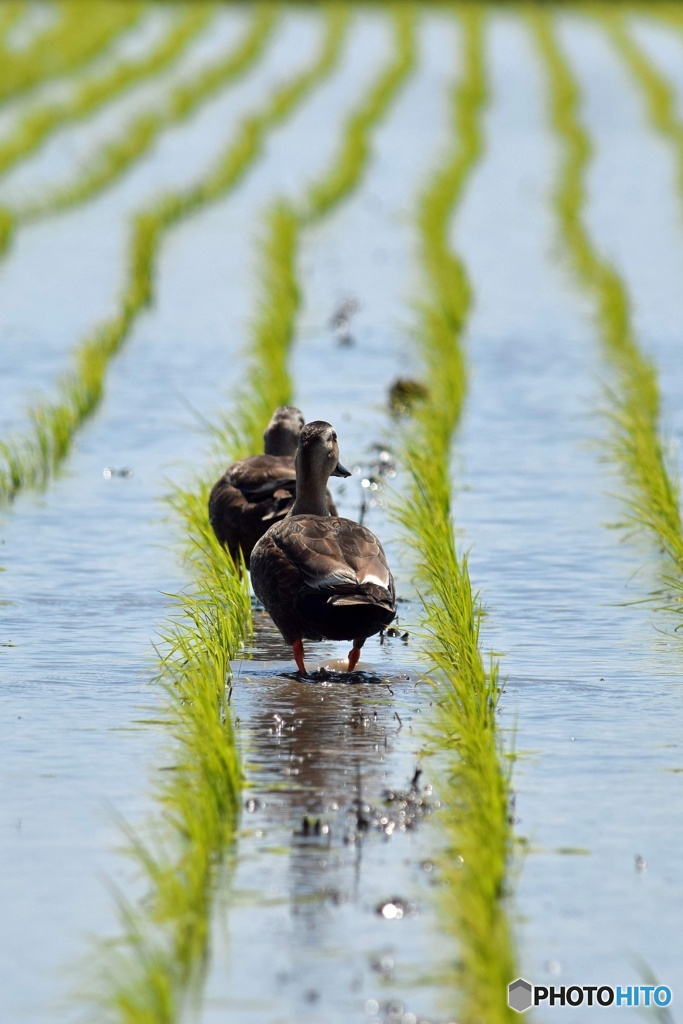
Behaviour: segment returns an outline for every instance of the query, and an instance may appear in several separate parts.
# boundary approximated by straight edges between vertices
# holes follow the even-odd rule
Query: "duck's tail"
[[[385,610],[393,614],[396,608],[390,592],[385,588],[373,583],[363,583],[351,592],[344,592],[332,595],[328,598],[327,603],[336,606],[372,605]]]

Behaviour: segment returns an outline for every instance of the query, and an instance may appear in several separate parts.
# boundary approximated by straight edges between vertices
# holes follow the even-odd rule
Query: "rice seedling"
[[[331,7],[326,16],[327,30],[320,54],[308,68],[277,88],[263,109],[242,120],[235,138],[204,177],[192,187],[166,195],[134,219],[130,246],[128,279],[118,313],[97,327],[75,350],[71,371],[58,382],[56,399],[36,405],[30,412],[30,426],[24,434],[5,441],[0,449],[0,499],[9,500],[23,487],[44,485],[69,452],[77,429],[94,410],[101,399],[108,363],[125,342],[136,319],[152,299],[154,268],[162,238],[174,225],[225,194],[238,183],[261,152],[267,132],[285,118],[294,108],[334,67],[340,52],[347,18],[343,8]]]
[[[155,786],[155,797],[161,812],[149,839],[144,841],[127,829],[129,855],[135,860],[146,882],[147,892],[143,906],[133,906],[119,896],[118,900],[122,929],[118,939],[101,945],[88,1001],[98,1009],[98,1020],[146,1024],[167,1024],[178,1019],[185,1001],[199,990],[204,966],[212,888],[215,876],[234,839],[240,804],[241,773],[232,720],[227,704],[226,682],[230,674],[230,662],[250,628],[249,586],[230,567],[206,520],[206,489],[196,486],[173,494],[171,500],[190,532],[189,564],[194,578],[192,586],[173,598],[174,611],[162,633],[160,677],[168,698],[162,720],[172,740],[173,771],[164,772]]]
[[[145,78],[157,74],[174,60],[207,23],[214,10],[208,3],[202,2],[192,6],[172,25],[166,35],[152,51],[135,60],[122,60],[105,73],[83,81],[72,96],[65,102],[47,102],[30,110],[8,137],[0,141],[0,174],[5,172],[36,149],[49,134],[68,123],[82,119]]]
[[[483,148],[481,122],[488,95],[483,53],[483,13],[478,7],[459,7],[464,30],[464,73],[454,95],[454,134],[458,143],[421,195],[417,216],[426,295],[418,307],[417,336],[427,389],[425,401],[415,407],[410,427],[403,440],[402,457],[411,480],[410,492],[393,511],[416,562],[416,580],[422,603],[425,638],[422,649],[438,699],[438,712],[431,726],[440,769],[440,795],[446,810],[441,817],[449,845],[440,867],[446,885],[440,894],[443,929],[455,939],[459,951],[448,986],[460,1005],[447,1009],[465,1023],[507,1021],[513,1016],[507,1004],[507,986],[516,975],[512,942],[505,908],[506,876],[511,846],[509,814],[510,780],[496,726],[496,712],[501,690],[497,663],[492,658],[487,668],[480,647],[481,602],[470,581],[467,556],[457,553],[451,509],[450,449],[461,416],[466,389],[466,371],[461,339],[471,300],[467,274],[460,258],[448,247],[449,224]]]
[[[79,0],[65,0],[59,6],[60,15],[54,25],[39,35],[32,46],[26,51],[5,50],[0,75],[0,102],[15,97],[42,82],[78,68],[99,54],[117,36],[139,19],[144,9],[144,4],[138,0],[126,0],[113,4],[105,0],[90,0],[86,5]]]
[[[160,109],[144,113],[132,120],[118,138],[114,138],[74,180],[43,197],[38,197],[16,210],[1,211],[12,223],[11,233],[5,235],[5,243],[0,233],[0,253],[4,251],[14,231],[25,224],[35,222],[83,203],[110,185],[147,152],[161,133],[173,125],[184,121],[204,102],[221,89],[247,72],[263,52],[277,20],[277,6],[269,3],[254,4],[255,10],[250,26],[243,39],[232,49],[217,61],[206,66],[193,78],[172,89]]]
[[[294,336],[296,319],[300,302],[300,295],[296,274],[296,259],[298,250],[300,226],[288,205],[276,202],[267,215],[265,236],[259,270],[262,298],[250,332],[250,361],[233,411],[214,425],[213,430],[217,457],[229,450],[234,461],[252,454],[261,447],[263,427],[278,406],[290,404],[292,397],[292,384],[287,365],[287,359]]]
[[[415,12],[412,5],[394,7],[396,57],[383,75],[378,78],[371,89],[366,102],[347,122],[344,132],[342,149],[331,172],[312,188],[306,198],[306,205],[302,220],[311,222],[323,216],[351,191],[359,177],[368,157],[369,134],[395,97],[398,88],[405,80],[415,65]]]
[[[98,970],[94,995],[90,999],[100,1010],[100,1019],[135,1024],[170,1024],[178,1018],[187,991],[198,994],[207,943],[211,889],[217,868],[234,838],[239,802],[240,770],[234,733],[224,694],[232,657],[251,628],[248,586],[216,540],[208,520],[206,499],[216,471],[212,465],[187,487],[175,489],[169,499],[185,538],[184,550],[194,580],[190,589],[175,598],[176,612],[163,634],[161,673],[169,698],[168,725],[175,740],[177,768],[157,792],[166,825],[151,846],[130,835],[130,851],[146,877],[151,895],[140,910],[119,899],[122,933],[116,943],[108,943],[101,949],[107,964]],[[260,448],[263,425],[276,405],[290,401],[291,385],[286,364],[299,302],[295,263],[300,222],[286,205],[277,203],[270,212],[263,249],[262,300],[252,330],[251,361],[229,425],[216,430],[223,458],[235,459]],[[329,12],[330,30],[324,54],[334,61],[346,15],[340,7]],[[370,151],[365,144],[360,163],[346,179],[348,191],[355,186]]]
[[[679,488],[668,469],[659,430],[660,400],[656,371],[650,360],[641,352],[633,326],[627,287],[615,269],[598,251],[585,223],[585,179],[592,152],[591,140],[580,119],[581,92],[556,40],[551,17],[546,11],[535,9],[529,15],[539,51],[543,57],[549,89],[550,117],[563,146],[562,163],[554,196],[555,207],[566,248],[578,277],[595,302],[597,323],[605,352],[615,373],[616,383],[607,391],[608,411],[611,433],[608,451],[619,467],[628,490],[622,498],[626,511],[625,525],[648,530],[674,563],[678,572],[683,566],[683,536],[679,506]],[[660,94],[657,104],[657,118],[665,117],[666,102]]]
[[[201,70],[194,78],[172,89],[161,109],[140,115],[127,125],[121,136],[110,141],[97,155],[96,159],[70,183],[24,204],[19,208],[0,207],[0,255],[7,252],[17,229],[86,202],[110,185],[149,150],[158,136],[170,126],[187,118],[202,103],[221,88],[246,73],[263,51],[277,20],[277,7],[268,3],[256,4],[251,24],[243,39],[223,57]]]
[[[677,95],[673,86],[648,57],[644,49],[636,42],[621,13],[614,10],[600,10],[601,21],[607,30],[611,40],[641,90],[649,119],[652,125],[673,147],[678,164],[678,176],[679,188],[683,193],[683,121],[677,111]],[[683,25],[680,9],[674,21],[679,30]]]
[[[296,264],[302,231],[327,214],[357,186],[369,162],[371,134],[415,64],[414,11],[409,8],[397,8],[394,12],[396,54],[375,82],[368,96],[348,118],[342,130],[340,147],[329,171],[311,187],[301,203],[294,206],[283,201],[275,202],[266,219],[266,237],[261,277],[264,283],[264,297],[251,334],[253,358],[239,402],[240,437],[236,437],[231,425],[232,416],[216,426],[217,446],[227,445],[238,459],[250,454],[260,446],[263,425],[270,417],[274,407],[291,402],[291,382],[287,368],[287,356],[294,336],[296,319],[300,303]]]

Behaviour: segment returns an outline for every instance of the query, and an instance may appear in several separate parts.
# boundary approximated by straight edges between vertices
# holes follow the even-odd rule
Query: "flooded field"
[[[683,17],[673,5],[321,5],[112,3],[11,3],[0,5],[0,309],[0,743],[2,750],[0,1020],[20,1024],[79,1021],[430,1024],[512,1021],[507,986],[519,976],[536,986],[653,986],[672,1006],[538,1006],[531,1020],[680,1020],[683,809],[680,466],[683,378],[678,346],[683,313]],[[382,541],[396,580],[398,622],[366,642],[356,674],[344,674],[348,643],[306,643],[310,679],[298,676],[292,653],[209,533],[204,493],[233,458],[256,450],[271,408],[286,401],[335,426],[348,479],[329,482],[341,516],[362,520]],[[398,410],[389,399],[396,380],[418,381],[423,404]],[[429,550],[430,524],[456,539]]]

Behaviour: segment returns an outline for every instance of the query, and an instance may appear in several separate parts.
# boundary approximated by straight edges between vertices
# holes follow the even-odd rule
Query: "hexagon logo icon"
[[[520,1013],[529,1009],[532,1005],[532,985],[524,979],[519,978],[508,985],[508,1003],[509,1007]]]

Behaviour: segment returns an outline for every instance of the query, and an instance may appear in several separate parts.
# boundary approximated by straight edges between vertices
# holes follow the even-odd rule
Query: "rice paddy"
[[[681,527],[679,443],[682,380],[677,352],[683,254],[680,151],[681,15],[671,4],[242,4],[13,0],[0,7],[0,353],[5,401],[0,409],[4,820],[2,1020],[32,1022],[341,1021],[492,1024],[513,1019],[507,986],[519,976],[540,987],[661,984],[678,993],[679,785]],[[228,463],[261,451],[264,426],[281,403],[334,424],[350,479],[329,484],[341,515],[361,520],[382,540],[397,581],[397,622],[365,645],[357,674],[339,673],[346,643],[306,643],[311,678],[298,678],[292,658],[208,524],[207,494]],[[534,1019],[574,1012],[545,1001]]]

